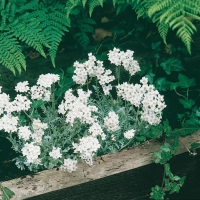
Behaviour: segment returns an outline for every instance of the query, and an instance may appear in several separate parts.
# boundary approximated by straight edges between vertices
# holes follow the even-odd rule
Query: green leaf
[[[146,137],[142,136],[135,136],[134,138],[138,141],[140,141],[141,142],[146,141]]]
[[[153,80],[155,76],[155,74],[151,73],[149,73],[144,77],[148,78],[148,82],[152,84],[153,82]]]
[[[163,164],[171,159],[172,157],[170,152],[166,152],[162,151],[161,153],[162,161],[161,159],[160,163]]]
[[[33,101],[31,105],[32,108],[37,108],[41,107],[41,105],[45,102],[41,100],[36,100],[38,101]]]
[[[75,67],[68,67],[67,70],[67,75],[71,76],[75,75],[74,74]]]
[[[179,82],[179,86],[182,88],[188,88],[192,86],[193,86],[197,85],[195,83],[195,79],[190,79],[186,76],[180,73],[179,72],[178,78]]]
[[[155,50],[159,51],[160,49],[161,41],[157,41],[159,42],[152,43],[151,46],[152,49]]]
[[[16,194],[8,188],[7,187],[3,187],[2,185],[2,189],[3,193],[2,196],[2,200],[10,200],[10,196],[11,197]]]
[[[179,102],[185,107],[183,108],[189,109],[193,108],[192,107],[195,103],[195,101],[191,99],[187,100],[183,99],[179,99]]]
[[[163,123],[163,131],[167,134],[169,134],[172,130],[171,125],[170,127],[169,122],[167,118]]]
[[[152,199],[159,200],[163,200],[165,195],[165,194],[162,189],[162,188],[157,185],[155,187],[151,188],[152,192],[150,194],[150,198]]]
[[[156,158],[155,163],[160,163],[160,162],[162,159],[161,152],[154,152],[154,157]]]
[[[170,167],[170,165],[168,163],[164,165],[165,170],[165,174],[168,176],[171,172]]]
[[[180,179],[180,177],[178,176],[174,176],[173,179],[175,181],[179,181]]]
[[[171,148],[170,144],[166,143],[164,145],[160,147],[160,150],[166,152],[170,152],[171,151],[170,146]]]
[[[149,132],[144,136],[146,136],[150,138],[160,138],[162,136],[163,132],[163,128],[161,124],[160,124],[156,126],[152,126],[150,130],[151,131],[147,131]]]
[[[185,70],[182,65],[181,61],[179,59],[175,58],[170,58],[160,64],[161,68],[162,66],[163,68],[168,75],[171,74],[172,71],[180,71]]]
[[[180,186],[182,186],[184,184],[186,176],[183,176],[179,181]]]
[[[165,91],[169,89],[169,85],[171,85],[167,82],[169,81],[166,81],[166,78],[159,78],[155,81],[155,85],[156,89],[158,89],[160,91]]]
[[[73,78],[68,78],[64,77],[61,81],[60,83],[60,87],[56,90],[54,94],[55,94],[55,96],[59,97],[63,96],[61,95],[64,94],[74,83],[72,79]]]
[[[200,109],[198,110],[196,110],[196,116],[199,117],[200,117]]]
[[[171,194],[175,192],[177,192],[178,193],[180,189],[180,187],[177,183],[173,182],[175,183],[172,183],[170,193],[168,194]]]
[[[171,145],[171,154],[174,154],[179,148],[179,144],[178,137],[176,137]]]
[[[178,86],[179,88],[179,82],[175,82],[174,84],[174,82],[170,82],[168,81],[169,86],[170,90],[170,91],[176,89]]]
[[[190,146],[190,151],[192,151],[197,148],[200,147],[200,143],[192,143]]]
[[[164,179],[165,183],[165,186],[168,191],[171,190],[171,185],[169,179],[164,178],[166,179]]]

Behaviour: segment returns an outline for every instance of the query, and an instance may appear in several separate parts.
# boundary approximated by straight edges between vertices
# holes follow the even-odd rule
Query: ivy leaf
[[[173,182],[175,183],[172,183],[171,188],[171,190],[169,194],[171,194],[175,192],[177,192],[178,193],[180,189],[180,187],[177,183]]]
[[[176,58],[170,58],[160,64],[161,68],[162,66],[163,68],[168,75],[171,74],[172,71],[180,71],[185,70],[180,60]]]
[[[200,109],[198,110],[196,110],[196,116],[199,117],[200,117]]]
[[[179,82],[175,82],[174,84],[174,82],[170,82],[168,81],[169,86],[170,90],[170,91],[175,89],[175,88],[179,87]]]
[[[183,176],[179,181],[180,186],[182,186],[184,184],[186,176]]]
[[[160,49],[161,41],[157,41],[159,42],[152,43],[151,46],[152,49],[155,50],[159,51]]]
[[[195,79],[193,78],[194,79],[190,79],[186,76],[180,73],[179,72],[178,78],[179,82],[179,86],[182,88],[187,88],[193,86],[197,85],[195,83]]]
[[[152,199],[159,200],[163,200],[165,195],[165,194],[162,189],[162,188],[157,185],[155,187],[151,188],[152,192],[150,194],[150,198]]]
[[[168,191],[171,190],[171,185],[169,181],[170,180],[165,178],[165,186]]]
[[[190,146],[190,151],[192,151],[197,148],[200,147],[200,143],[192,143]]]
[[[155,163],[160,163],[160,162],[162,159],[161,152],[155,152],[154,155],[155,159],[156,157]]]
[[[163,123],[163,130],[166,134],[167,136],[172,130],[172,129],[170,125],[169,126],[169,122],[167,118]]]
[[[170,165],[168,163],[164,165],[165,170],[165,174],[168,176],[171,172],[170,167]]]
[[[178,176],[174,176],[173,179],[175,181],[179,181],[180,179],[180,177]]]
[[[155,74],[151,73],[149,73],[144,77],[148,78],[148,82],[152,84],[153,82],[153,80],[155,76]]]
[[[169,84],[167,80],[166,82],[166,78],[158,78],[155,82],[156,89],[158,89],[160,91],[165,91],[169,89],[170,84]]]
[[[183,108],[189,109],[193,108],[192,107],[195,103],[195,101],[191,99],[187,100],[183,99],[179,99],[179,102],[185,107]]]
[[[160,150],[166,152],[170,152],[171,151],[170,148],[170,144],[166,143],[160,147]]]
[[[150,130],[151,131],[147,131],[149,132],[144,136],[146,136],[150,138],[160,138],[162,136],[163,132],[163,128],[161,124],[160,124],[156,126],[152,126]]]

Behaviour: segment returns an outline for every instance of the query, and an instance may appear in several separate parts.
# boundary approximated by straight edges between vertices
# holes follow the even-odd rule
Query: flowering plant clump
[[[140,84],[135,84],[128,82],[120,82],[119,72],[122,66],[132,76],[140,70],[139,64],[133,59],[133,51],[128,50],[125,52],[115,48],[107,54],[111,64],[117,66],[116,77],[110,69],[105,69],[102,61],[98,61],[95,56],[90,53],[87,61],[83,63],[75,62],[74,65],[75,70],[72,78],[75,84],[80,86],[76,89],[72,90],[72,88],[64,91],[60,88],[62,84],[64,77],[57,74],[41,74],[35,86],[30,87],[28,81],[18,83],[14,90],[19,93],[13,100],[0,89],[0,130],[8,132],[8,138],[11,142],[14,150],[20,154],[16,159],[16,165],[22,169],[26,166],[33,171],[58,167],[69,172],[75,171],[77,162],[81,160],[90,165],[93,165],[93,158],[107,153],[117,152],[127,147],[132,147],[149,138],[161,136],[159,134],[153,135],[152,128],[158,126],[161,120],[163,109],[166,107],[163,96],[155,89],[153,85],[148,84],[148,79],[144,77],[140,80]]]

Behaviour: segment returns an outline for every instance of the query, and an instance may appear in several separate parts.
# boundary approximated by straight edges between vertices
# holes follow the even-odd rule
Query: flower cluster
[[[22,127],[18,127],[18,135],[20,139],[24,139],[25,141],[29,140],[32,133],[29,128],[29,126],[20,126]]]
[[[117,114],[113,111],[110,111],[108,114],[108,116],[104,118],[104,123],[105,129],[106,127],[108,131],[114,132],[120,129],[119,124],[119,118]]]
[[[132,130],[129,130],[125,132],[124,133],[124,137],[127,139],[132,139],[133,138],[135,134],[135,130],[134,129],[130,129]]]
[[[49,101],[50,99],[51,91],[50,93],[49,88],[51,88],[52,84],[58,82],[60,79],[59,75],[53,74],[47,73],[49,74],[43,75],[43,74],[39,76],[37,83],[37,85],[35,85],[30,88],[28,85],[28,81],[20,82],[16,85],[15,90],[18,92],[30,92],[32,101],[33,100],[40,100]]]
[[[115,64],[116,66],[120,66],[122,65],[126,71],[127,70],[130,74],[131,76],[135,74],[136,72],[140,71],[140,69],[139,65],[137,61],[133,59],[133,54],[134,52],[130,50],[128,50],[125,52],[120,50],[116,48],[115,47],[112,51],[110,50],[108,54],[108,58],[112,64]]]
[[[97,61],[95,57],[90,53],[88,54],[89,58],[87,62],[83,63],[76,62],[74,63],[75,71],[74,70],[75,75],[73,75],[73,81],[77,84],[83,85],[87,83],[88,77],[97,77],[98,80],[103,89],[105,95],[108,95],[110,89],[111,91],[112,87],[109,83],[115,79],[115,77],[111,75],[112,71],[110,70],[105,70],[105,68],[103,66],[103,62],[101,61]]]
[[[17,132],[18,120],[19,120],[18,117],[13,116],[9,114],[5,114],[1,119],[0,117],[0,130],[4,130],[4,131],[9,133],[16,132]]]
[[[50,88],[52,84],[58,82],[60,79],[59,75],[55,74],[51,74],[50,73],[43,75],[43,74],[39,76],[38,80],[37,81],[37,85],[38,85],[45,88]]]
[[[102,140],[105,140],[106,138],[106,136],[101,127],[96,121],[95,123],[93,123],[91,127],[90,127],[88,131],[89,131],[90,135],[91,133],[93,137],[97,137],[98,135],[101,136]]]
[[[44,135],[44,129],[45,131],[48,127],[47,123],[42,123],[40,119],[34,119],[32,124],[33,132],[31,136],[34,142],[41,144],[42,140],[42,136]]]
[[[0,85],[0,130],[17,135],[17,137],[9,137],[15,150],[21,151],[23,158],[18,159],[17,163],[19,167],[27,166],[31,170],[35,170],[47,168],[58,167],[69,172],[75,171],[78,160],[82,160],[91,165],[93,164],[92,160],[94,156],[118,151],[123,148],[129,146],[134,146],[137,142],[137,138],[135,134],[142,135],[144,126],[148,123],[151,125],[157,125],[161,120],[162,110],[166,107],[163,96],[156,90],[153,85],[148,84],[148,79],[144,77],[140,80],[140,84],[119,83],[120,79],[120,71],[121,67],[117,68],[116,73],[118,80],[118,84],[116,87],[117,98],[116,99],[109,93],[112,88],[111,82],[116,78],[112,75],[112,71],[103,67],[103,62],[97,60],[90,52],[88,61],[82,63],[74,62],[75,69],[73,77],[74,82],[83,86],[90,83],[93,77],[97,78],[97,82],[95,93],[89,90],[85,91],[81,88],[73,90],[69,88],[66,92],[62,89],[56,87],[59,85],[52,85],[60,80],[59,75],[51,74],[41,75],[38,80],[36,85],[30,87],[28,81],[18,83],[15,88],[16,91],[24,94],[17,94],[12,102],[10,96],[2,92],[2,88]],[[122,66],[129,72],[131,76],[140,70],[138,63],[133,58],[133,51],[128,50],[125,52],[115,48],[108,53],[109,60],[114,64],[118,66]],[[98,82],[103,91],[103,96],[99,90]],[[57,95],[55,99],[54,93]]]
[[[85,161],[87,164],[92,165],[93,163],[92,159],[94,155],[100,147],[100,143],[99,143],[98,139],[92,136],[88,136],[81,138],[79,144],[75,143],[72,144],[74,149],[75,154],[76,153],[80,153],[80,155],[81,159]]]
[[[60,104],[58,108],[58,112],[64,115],[66,112],[66,122],[71,124],[72,126],[73,124],[75,119],[79,119],[81,122],[82,123],[86,123],[91,124],[95,122],[96,118],[95,116],[92,116],[92,112],[96,112],[98,110],[96,106],[90,106],[87,101],[91,94],[91,91],[85,92],[81,89],[80,89],[77,91],[78,95],[78,97],[77,97],[72,94],[72,90],[70,88],[65,94],[64,101]]]
[[[152,125],[155,125],[160,123],[161,119],[162,110],[166,107],[163,96],[159,94],[160,93],[156,90],[155,90],[153,85],[148,85],[148,79],[144,77],[140,80],[141,84],[134,84],[136,85],[125,83],[122,84],[117,86],[117,95],[121,97],[123,98],[121,99],[128,101],[132,104],[137,107],[142,107],[141,118],[142,120],[147,122]]]
[[[62,154],[60,152],[61,148],[57,147],[57,148],[53,146],[53,148],[51,152],[50,151],[49,156],[55,159],[61,158],[62,156]]]
[[[28,81],[23,81],[25,82],[19,82],[15,87],[15,91],[23,93],[24,92],[28,92],[30,89],[28,85],[29,85]]]
[[[25,155],[27,159],[27,163],[33,163],[37,164],[41,162],[40,161],[38,158],[39,154],[40,156],[41,151],[40,147],[36,145],[32,142],[30,143],[25,143],[24,147],[21,150],[21,151],[24,157]]]
[[[66,171],[66,170],[70,173],[74,171],[76,171],[77,168],[76,163],[77,165],[77,160],[75,160],[68,158],[69,159],[64,159],[64,164],[60,166],[60,169]]]

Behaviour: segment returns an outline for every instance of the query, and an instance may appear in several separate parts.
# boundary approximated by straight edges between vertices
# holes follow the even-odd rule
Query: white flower
[[[49,153],[50,157],[54,158],[55,159],[62,158],[62,154],[60,152],[61,148],[57,147],[58,148],[54,147],[53,146],[53,150]]]
[[[30,88],[29,89],[28,83],[29,85],[28,81],[26,81],[22,82],[17,83],[16,87],[15,85],[15,91],[20,92],[28,92]]]
[[[60,165],[60,169],[66,171],[66,170],[71,173],[71,172],[76,171],[77,167],[76,164],[77,164],[77,160],[75,160],[68,158],[69,159],[64,159],[64,163],[61,167]]]
[[[119,66],[121,65],[125,67],[123,68],[129,72],[131,76],[135,74],[136,72],[140,71],[140,69],[139,65],[137,61],[133,59],[133,51],[128,50],[125,52],[115,48],[111,51],[111,49],[108,54],[108,58],[112,64],[116,64],[114,65]]]
[[[60,79],[59,75],[55,74],[51,74],[49,73],[47,74],[43,75],[45,74],[40,75],[37,81],[37,85],[39,85],[45,88],[50,88],[52,84],[58,82]]]
[[[49,90],[42,86],[33,86],[30,88],[31,98],[33,100],[40,100],[49,101],[50,99],[51,92]]]
[[[8,115],[4,115],[1,119],[0,117],[0,130],[4,130],[4,131],[9,133],[13,132],[17,132],[18,119],[19,121],[18,117],[15,117],[11,115],[7,114]]]
[[[120,85],[116,86],[117,90],[117,95],[121,97],[123,98],[121,99],[128,101],[133,105],[137,107],[142,107],[141,118],[142,120],[147,122],[152,125],[156,125],[160,123],[162,114],[162,110],[166,107],[163,96],[159,94],[160,93],[156,90],[155,90],[153,85],[148,85],[148,79],[144,77],[139,81],[143,84],[142,85],[138,84],[133,85],[133,84],[124,83]]]
[[[25,96],[23,96],[19,94],[15,97],[15,98],[13,102],[12,103],[12,104],[15,108],[16,109],[12,111],[16,111],[19,112],[24,110],[27,111],[29,109],[32,102]]]
[[[34,132],[39,131],[37,130],[43,129],[44,130],[48,128],[48,127],[47,123],[42,123],[40,119],[34,119],[32,125]]]
[[[111,93],[108,91],[112,90],[112,87],[110,83],[109,85],[105,86],[107,85],[102,85],[103,91],[105,95],[109,95]]]
[[[30,143],[25,143],[24,147],[21,150],[24,157],[25,155],[27,159],[27,163],[36,163],[37,165],[38,161],[38,156],[39,156],[41,152],[40,147],[36,145],[32,142],[29,144]]]
[[[72,94],[72,90],[70,90],[65,93],[65,97],[61,104],[59,106],[58,113],[65,114],[66,114],[66,122],[71,124],[73,127],[74,120],[76,119],[80,119],[81,123],[86,123],[91,124],[95,122],[95,119],[93,115],[92,116],[92,112],[96,112],[98,110],[97,107],[88,105],[88,98],[90,97],[91,93],[91,91],[85,92],[81,89],[79,89],[77,90],[78,96],[79,97],[77,97]]]
[[[105,128],[109,129],[107,130],[113,132],[114,132],[120,129],[119,124],[119,118],[117,114],[113,111],[110,111],[108,114],[108,116],[104,118],[104,124]]]
[[[124,137],[127,139],[132,139],[133,138],[135,134],[135,130],[133,129],[130,130],[125,132],[124,133]]]
[[[85,137],[84,137],[80,139],[80,143],[78,144],[72,143],[74,150],[75,148],[74,152],[76,153],[80,153],[80,155],[81,159],[85,161],[87,164],[91,165],[93,164],[92,159],[93,156],[96,151],[100,148],[100,144],[97,138],[95,138],[92,136],[87,136]]]
[[[102,140],[105,140],[105,134],[104,134],[102,129],[100,125],[96,122],[94,123],[93,123],[91,127],[90,127],[88,131],[89,131],[90,135],[91,133],[93,137],[97,137],[98,135],[101,136]]]
[[[30,137],[32,133],[31,132],[28,126],[21,126],[23,127],[18,127],[18,135],[21,140],[21,138],[24,139],[25,141],[29,140]]]

